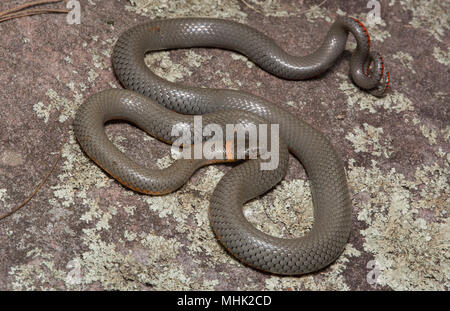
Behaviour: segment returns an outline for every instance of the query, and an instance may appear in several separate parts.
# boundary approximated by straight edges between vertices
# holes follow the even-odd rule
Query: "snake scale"
[[[160,195],[173,191],[182,186],[199,167],[218,161],[203,159],[179,159],[166,169],[150,169],[139,165],[117,149],[105,134],[104,126],[107,121],[117,119],[129,121],[164,142],[173,143],[171,128],[178,123],[192,131],[194,115],[203,115],[203,123],[228,124],[267,123],[279,125],[279,166],[273,170],[260,170],[261,158],[246,160],[232,168],[219,182],[212,195],[209,212],[211,225],[216,236],[228,251],[248,266],[274,274],[297,275],[316,271],[329,265],[339,257],[347,242],[351,228],[351,202],[343,162],[328,139],[317,130],[287,111],[264,99],[242,91],[192,87],[170,82],[154,74],[145,64],[144,57],[147,52],[182,48],[211,47],[236,51],[246,56],[264,70],[284,79],[299,80],[317,76],[332,66],[344,50],[349,32],[355,37],[357,46],[350,59],[350,72],[354,84],[376,96],[382,96],[389,88],[389,73],[385,73],[383,61],[380,54],[370,50],[370,37],[364,25],[354,18],[340,17],[331,27],[319,48],[307,56],[294,56],[285,52],[270,38],[253,28],[237,22],[207,18],[187,18],[156,20],[132,27],[121,35],[114,47],[112,60],[115,73],[126,90],[112,89],[92,95],[80,107],[75,117],[74,128],[78,142],[90,158],[122,184],[141,193]],[[241,211],[244,203],[268,191],[284,177],[287,170],[288,150],[300,160],[310,180],[314,210],[314,224],[312,229],[302,237],[290,239],[277,238],[264,233],[249,223]]]

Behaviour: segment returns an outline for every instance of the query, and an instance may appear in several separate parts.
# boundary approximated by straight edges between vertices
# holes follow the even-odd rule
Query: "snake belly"
[[[246,92],[226,89],[213,89],[190,87],[168,81],[155,75],[145,64],[144,57],[148,52],[172,49],[199,47],[213,47],[236,51],[246,56],[263,69],[281,78],[297,80],[312,78],[327,70],[338,58],[344,50],[349,32],[354,35],[357,45],[350,62],[350,72],[354,84],[376,96],[383,96],[389,86],[389,73],[385,74],[381,54],[370,51],[370,38],[365,27],[356,19],[344,17],[338,19],[331,27],[322,44],[315,52],[305,56],[294,56],[285,52],[269,37],[246,25],[226,20],[205,18],[189,18],[156,20],[130,28],[120,36],[113,50],[113,65],[116,75],[127,90],[108,90],[91,96],[77,111],[74,128],[78,142],[91,159],[124,185],[142,193],[160,195],[176,190],[186,182],[196,169],[212,162],[204,160],[177,160],[168,169],[152,170],[138,165],[115,147],[104,134],[104,123],[112,119],[128,120],[160,139],[169,143],[173,141],[169,131],[175,123],[183,123],[188,129],[192,124],[192,115],[203,114],[209,122],[222,124],[236,122],[245,124],[245,122],[278,124],[280,131],[280,161],[277,169],[270,171],[259,170],[259,160],[248,160],[230,170],[220,181],[213,193],[209,210],[211,226],[218,239],[228,251],[244,263],[254,268],[275,274],[298,275],[322,269],[337,259],[346,245],[351,229],[351,202],[343,162],[328,139],[316,129],[271,102]],[[310,181],[314,211],[314,224],[311,230],[302,237],[290,239],[277,238],[264,233],[248,222],[242,211],[243,204],[270,189],[284,177],[287,169],[287,148],[291,151],[304,167]]]

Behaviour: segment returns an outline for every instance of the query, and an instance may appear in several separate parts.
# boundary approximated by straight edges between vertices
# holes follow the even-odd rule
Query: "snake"
[[[316,77],[329,69],[338,59],[344,50],[350,32],[354,37],[357,45],[350,58],[350,74],[355,86],[381,98],[388,91],[390,78],[384,67],[384,62],[380,54],[371,50],[371,40],[366,27],[357,19],[345,16],[336,19],[325,36],[320,47],[310,54],[302,56],[288,54],[270,37],[250,26],[235,21],[213,18],[181,18],[153,20],[129,28],[120,35],[113,48],[112,63],[115,74],[125,89],[110,89],[93,94],[78,107],[74,121],[74,132],[82,150],[100,167],[123,185],[140,193],[163,196],[182,187],[197,169],[208,164],[228,161],[237,162],[219,181],[210,198],[209,217],[211,228],[218,240],[228,252],[249,267],[275,275],[300,275],[317,271],[329,266],[342,254],[350,236],[352,208],[344,162],[328,138],[317,129],[272,102],[250,93],[238,90],[187,86],[178,82],[171,82],[155,74],[145,63],[145,55],[150,52],[201,47],[223,49],[240,53],[269,73],[286,80],[301,80]],[[197,115],[203,116],[203,123],[213,123],[222,128],[227,124],[277,124],[279,128],[279,140],[270,144],[279,147],[278,166],[271,170],[261,170],[263,150],[254,158],[238,159],[232,156],[224,159],[177,159],[169,166],[162,169],[143,166],[118,149],[105,133],[105,122],[118,119],[130,122],[161,141],[171,144],[175,139],[171,132],[174,126],[179,125],[191,132]],[[249,222],[243,212],[243,205],[253,199],[265,194],[284,178],[288,168],[289,151],[303,165],[310,183],[314,220],[312,228],[301,237],[281,238],[265,233]]]

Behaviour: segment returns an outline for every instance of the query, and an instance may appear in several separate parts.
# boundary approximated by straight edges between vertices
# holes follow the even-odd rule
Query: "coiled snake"
[[[213,193],[210,204],[210,221],[216,236],[229,252],[249,266],[276,274],[298,275],[318,270],[330,264],[340,256],[348,239],[351,227],[351,204],[343,162],[326,137],[312,127],[276,105],[249,93],[234,90],[197,88],[169,82],[152,73],[144,62],[144,54],[153,51],[197,47],[213,47],[236,51],[246,56],[263,69],[281,78],[298,80],[310,78],[327,70],[344,51],[349,31],[354,35],[357,45],[350,62],[350,73],[355,84],[376,96],[382,96],[389,88],[389,73],[385,74],[383,60],[379,54],[370,51],[370,39],[366,28],[356,19],[342,16],[332,25],[320,48],[311,54],[300,57],[287,54],[270,38],[249,26],[226,20],[203,18],[185,18],[152,21],[129,29],[120,36],[113,50],[113,64],[115,72],[126,90],[113,89],[98,93],[87,99],[77,112],[74,124],[75,134],[82,148],[92,160],[125,186],[143,193],[158,195],[174,191],[185,183],[197,168],[216,161],[204,159],[177,159],[170,167],[160,170],[145,168],[132,161],[109,141],[104,130],[104,123],[112,119],[122,119],[133,123],[159,139],[170,143],[174,141],[170,131],[175,124],[182,124],[191,130],[195,114],[203,114],[203,123],[228,124],[267,123],[280,125],[279,164],[275,170],[260,170],[261,158],[248,160],[230,170],[220,181]],[[314,208],[314,226],[305,236],[292,239],[275,238],[258,230],[246,220],[241,209],[243,204],[270,189],[284,177],[287,169],[288,149],[302,162],[310,181]]]

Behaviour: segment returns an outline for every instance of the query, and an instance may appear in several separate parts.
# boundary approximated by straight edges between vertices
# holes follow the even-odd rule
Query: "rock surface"
[[[391,76],[391,92],[384,99],[377,99],[356,88],[348,77],[349,60],[355,41],[348,42],[348,50],[331,70],[317,78],[306,81],[285,81],[269,75],[239,54],[215,49],[198,49],[153,53],[145,60],[156,73],[169,80],[197,86],[242,89],[275,102],[321,130],[330,138],[345,161],[353,204],[353,229],[345,252],[334,264],[317,273],[300,277],[282,277],[264,274],[242,265],[219,245],[210,227],[207,215],[209,199],[217,182],[230,167],[223,164],[200,169],[183,188],[172,194],[160,197],[140,195],[123,187],[87,158],[74,139],[72,123],[76,109],[88,96],[106,88],[121,87],[113,74],[110,57],[113,45],[120,33],[132,25],[154,18],[185,16],[221,17],[247,23],[272,37],[284,48],[293,54],[304,55],[318,47],[331,23],[340,15],[347,14],[367,22],[367,1],[189,0],[122,0],[114,1],[80,0],[82,10],[80,25],[68,25],[65,15],[38,15],[1,23],[0,64],[0,99],[0,213],[8,211],[29,195],[51,166],[64,139],[68,139],[58,166],[43,189],[19,212],[0,222],[0,290],[103,289],[185,290],[391,290],[449,290],[449,184],[450,140],[449,81],[450,51],[448,14],[450,2],[435,0],[380,0],[381,22],[366,24],[376,50],[382,53]],[[244,211],[247,218],[265,232],[282,237],[301,236],[313,223],[308,181],[300,164],[292,157],[288,177],[267,195],[246,205]],[[120,148],[145,165],[159,168],[170,163],[169,148],[128,124],[116,123],[107,126],[108,135]],[[1,1],[0,11],[17,5],[18,1]]]

